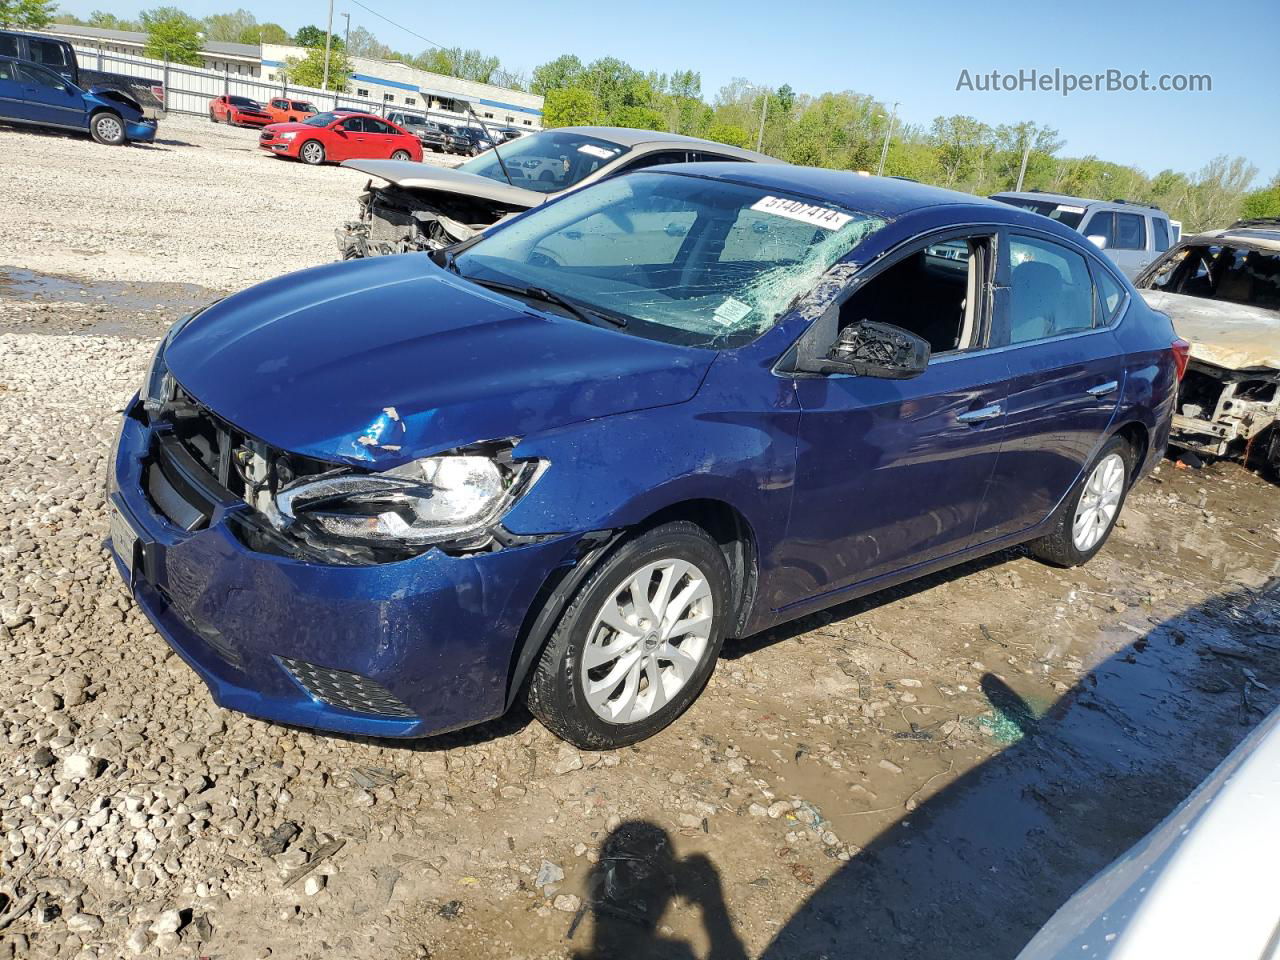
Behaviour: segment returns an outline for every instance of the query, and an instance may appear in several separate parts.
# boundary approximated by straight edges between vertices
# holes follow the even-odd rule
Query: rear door
[[[402,142],[402,136],[396,128],[382,120],[377,118],[368,117],[364,119],[369,156],[380,157],[389,157],[395,150],[400,149],[409,150],[408,146]]]
[[[1008,291],[1008,309],[992,332],[992,345],[1005,359],[1011,372],[999,456],[977,525],[977,541],[984,542],[1026,531],[1050,515],[1103,443],[1124,389],[1126,373],[1125,357],[1113,333],[1113,318],[1124,309],[1113,289],[1119,285],[1113,278],[1106,304],[1097,297],[1087,257],[1047,235],[1022,230],[1010,233],[1001,245],[1003,274]]]
[[[25,109],[30,120],[67,127],[84,128],[87,124],[82,93],[61,76],[35,64],[21,63],[17,67],[21,91],[19,95],[25,100]]]

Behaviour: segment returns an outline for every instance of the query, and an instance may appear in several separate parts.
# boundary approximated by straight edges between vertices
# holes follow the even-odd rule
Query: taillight
[[[1189,362],[1191,345],[1187,340],[1180,337],[1175,339],[1171,345],[1171,349],[1175,360],[1176,376],[1179,382],[1183,379]]]
[[[165,104],[165,89],[163,84],[153,84],[150,88],[150,90],[155,97],[161,104]]]

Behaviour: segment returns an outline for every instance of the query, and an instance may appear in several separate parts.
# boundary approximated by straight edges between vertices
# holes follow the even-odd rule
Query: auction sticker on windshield
[[[834,209],[773,196],[766,196],[752,205],[751,210],[791,219],[834,232],[852,220],[852,215]]]
[[[608,150],[591,144],[584,144],[578,147],[578,151],[580,152],[599,159],[611,159],[614,154]]]

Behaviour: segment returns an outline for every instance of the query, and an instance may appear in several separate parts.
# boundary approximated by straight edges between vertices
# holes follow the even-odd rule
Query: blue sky
[[[739,0],[651,0],[643,4],[572,0],[539,3],[492,0],[476,7],[406,0],[362,0],[369,7],[443,45],[482,48],[512,67],[529,69],[564,52],[588,59],[611,54],[647,71],[699,70],[707,98],[734,76],[775,87],[785,83],[806,94],[848,89],[900,104],[904,121],[927,126],[935,116],[962,112],[992,124],[1031,119],[1058,128],[1071,155],[1095,154],[1154,173],[1167,167],[1192,173],[1216,154],[1243,155],[1260,168],[1259,183],[1280,172],[1280,111],[1274,89],[1280,14],[1278,0],[1233,0],[1229,3],[1076,0],[1071,3],[936,4]],[[1013,73],[1033,69],[1087,74],[1114,68],[1127,73],[1212,75],[1211,93],[1144,92],[1086,93],[956,91],[961,71]],[[252,4],[251,0],[170,0],[197,17],[241,5],[292,30],[310,21],[324,27],[325,2]],[[342,11],[393,47],[415,51],[426,45],[351,3],[335,0],[335,26],[342,25]],[[98,7],[128,16],[155,3],[73,0],[62,7],[81,16]]]

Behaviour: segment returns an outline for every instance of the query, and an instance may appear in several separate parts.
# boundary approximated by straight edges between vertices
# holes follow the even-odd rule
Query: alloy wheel
[[[123,127],[119,120],[109,114],[105,114],[96,121],[99,135],[104,141],[113,142],[117,141],[123,137]]]
[[[1124,491],[1125,479],[1125,462],[1118,453],[1112,453],[1102,459],[1095,467],[1086,483],[1078,503],[1072,527],[1073,544],[1081,553],[1087,553],[1099,542],[1109,529],[1116,515]]]
[[[304,145],[302,149],[302,154],[303,158],[307,163],[314,164],[320,163],[323,159],[323,149],[321,145],[313,141]]]
[[[645,564],[612,593],[595,616],[581,660],[580,679],[587,704],[596,715],[607,722],[617,724],[631,723],[647,718],[665,706],[690,680],[708,652],[715,610],[712,592],[705,575],[693,563],[678,559],[661,559]]]

